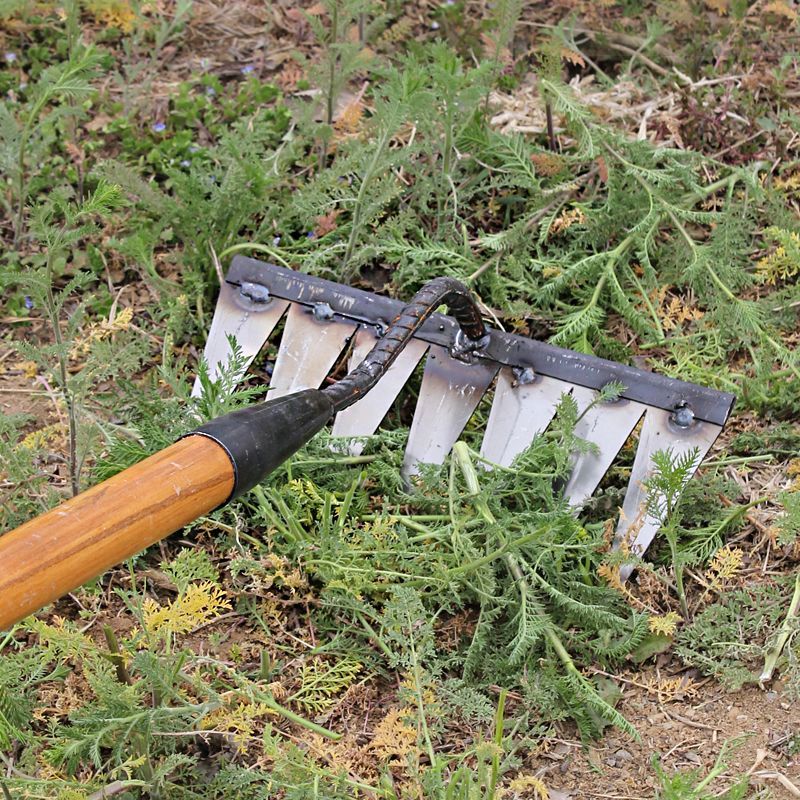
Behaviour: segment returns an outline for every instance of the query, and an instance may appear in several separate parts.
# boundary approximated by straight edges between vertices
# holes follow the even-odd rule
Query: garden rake
[[[285,322],[267,400],[208,422],[169,447],[0,538],[0,630],[254,486],[333,419],[332,435],[353,438],[352,449],[359,450],[358,438],[373,434],[421,361],[425,358],[420,390],[404,456],[403,471],[408,478],[423,464],[442,464],[484,395],[494,385],[494,394],[480,453],[487,462],[507,467],[548,426],[564,393],[572,395],[581,413],[575,433],[596,446],[574,455],[572,472],[563,492],[576,511],[592,495],[628,438],[640,427],[636,452],[616,533],[616,542],[626,541],[636,555],[645,552],[661,522],[646,511],[647,481],[655,452],[669,449],[674,457],[693,457],[692,474],[721,431],[732,407],[732,395],[485,327],[467,288],[451,278],[438,278],[422,288],[409,304],[237,255],[222,285],[204,353],[212,380],[229,361],[234,341],[248,365],[281,322]],[[349,347],[349,375],[319,390]],[[622,387],[613,401],[603,402],[600,392],[612,382]],[[452,316],[433,313],[444,303]],[[193,393],[202,391],[198,378]]]

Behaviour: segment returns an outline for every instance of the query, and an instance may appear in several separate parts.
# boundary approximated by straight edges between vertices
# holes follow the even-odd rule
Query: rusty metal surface
[[[331,432],[333,436],[349,437],[366,436],[374,433],[427,350],[428,344],[412,338],[374,388],[360,400],[353,405],[337,414]],[[361,363],[377,341],[377,336],[369,329],[361,327],[356,333],[355,344],[349,362],[349,369],[353,369]],[[353,442],[348,449],[354,455],[359,454],[363,448],[363,443]]]
[[[579,507],[591,496],[610,467],[619,451],[645,411],[647,406],[626,400],[619,400],[609,403],[598,403],[587,410],[579,420],[575,428],[575,433],[579,438],[587,440],[596,446],[596,451],[577,454],[573,471],[563,493],[572,506]],[[581,413],[595,400],[596,393],[581,387],[575,387],[572,392]]]
[[[298,304],[292,304],[288,314],[270,384],[268,399],[280,397],[292,392],[320,386],[341,354],[356,328],[356,324],[316,319],[306,307]]]
[[[253,303],[241,296],[239,287],[226,282],[221,287],[203,354],[209,368],[209,376],[214,380],[219,374],[219,364],[226,365],[231,353],[227,336],[233,335],[247,360],[248,365],[257,354],[289,306],[289,301],[275,298],[261,304]],[[195,379],[192,396],[198,396],[201,391],[199,379]]]
[[[475,364],[466,364],[451,357],[445,348],[433,345],[429,352],[404,459],[403,471],[406,476],[416,473],[418,463],[441,464],[462,432],[477,405],[498,371],[500,365],[490,362],[479,362]]]
[[[647,491],[643,483],[652,473],[652,455],[660,450],[670,450],[674,458],[688,453],[694,448],[698,449],[693,468],[687,478],[692,476],[721,431],[723,427],[702,422],[696,422],[683,429],[672,422],[670,413],[652,408],[647,410],[642,428],[629,483],[616,532],[615,542],[617,547],[625,540],[633,553],[640,555],[644,553],[661,527],[659,520],[646,513]],[[621,579],[626,580],[633,568],[626,565],[621,568]]]
[[[733,395],[551,345],[500,331],[491,331],[488,345],[483,354],[486,359],[502,365],[532,368],[537,374],[562,380],[571,384],[598,390],[611,381],[619,381],[624,385],[623,398],[670,411],[682,404],[688,404],[698,419],[722,425],[728,417],[734,399]],[[385,325],[403,309],[404,304],[400,301],[366,292],[248,258],[236,256],[226,279],[235,286],[246,281],[264,284],[273,295],[309,306],[322,301],[330,305],[336,320],[358,322],[374,326]],[[454,343],[458,325],[453,319],[434,313],[414,336],[429,343],[449,347]]]
[[[452,355],[468,361],[473,359],[472,353],[476,352],[488,342],[487,332],[479,310],[466,286],[453,278],[440,277],[426,283],[392,320],[388,327],[375,342],[373,347],[359,364],[343,378],[324,390],[333,403],[337,412],[344,410],[355,403],[372,389],[440,304],[446,304],[460,326],[460,330],[450,349]],[[334,314],[331,305],[324,303],[325,313]]]
[[[502,368],[498,376],[494,397],[480,453],[487,459],[502,466],[509,466],[515,457],[529,446],[537,434],[545,430],[552,419],[563,394],[569,394],[572,388],[570,384],[552,378],[536,377],[531,383],[515,385],[517,380],[510,368]]]

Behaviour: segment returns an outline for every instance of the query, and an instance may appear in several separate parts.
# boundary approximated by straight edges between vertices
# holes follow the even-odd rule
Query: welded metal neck
[[[332,402],[337,413],[356,402],[378,382],[398,356],[406,344],[440,305],[444,304],[460,326],[460,340],[454,344],[460,353],[471,354],[488,344],[488,334],[474,299],[466,286],[453,278],[441,277],[426,283],[394,319],[386,331],[359,366],[338,382],[322,391]]]

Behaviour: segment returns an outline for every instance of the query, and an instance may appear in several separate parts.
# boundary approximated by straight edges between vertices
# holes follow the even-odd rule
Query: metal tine
[[[502,368],[498,376],[495,394],[481,448],[481,455],[488,460],[502,466],[510,466],[516,456],[529,446],[536,435],[546,429],[553,417],[562,396],[569,393],[574,385],[555,379],[537,375],[532,382],[520,383],[511,368]]]
[[[584,413],[575,428],[575,434],[580,438],[592,442],[599,449],[594,453],[588,452],[577,455],[573,471],[563,491],[571,506],[581,507],[595,490],[648,406],[631,401],[619,400],[608,403],[599,403],[585,411],[598,395],[594,390],[575,386],[572,393],[578,405],[579,413]]]
[[[240,288],[224,282],[221,285],[219,295],[203,354],[208,366],[209,378],[216,379],[219,373],[219,366],[227,364],[231,354],[228,336],[233,335],[247,360],[247,366],[257,354],[276,326],[290,304],[289,301],[274,298],[263,304],[255,304],[240,297]],[[202,392],[199,378],[196,378],[191,395],[197,398]]]
[[[406,383],[428,349],[428,344],[418,339],[411,339],[387,372],[367,395],[352,406],[337,414],[331,432],[333,437],[349,437],[368,436],[377,429],[392,404]],[[349,371],[358,366],[377,341],[377,337],[371,328],[360,327],[356,333],[354,349],[349,360]],[[360,442],[352,442],[347,449],[353,455],[361,454],[364,445]]]
[[[266,399],[274,399],[299,390],[319,387],[331,369],[357,327],[357,323],[345,323],[323,318],[315,318],[315,313],[299,304],[291,304],[270,383],[270,390]]]
[[[693,421],[683,428],[672,420],[674,412],[650,407],[646,413],[626,494],[616,532],[615,543],[617,547],[635,530],[636,536],[629,544],[632,552],[641,556],[650,544],[661,526],[658,520],[646,513],[645,506],[648,492],[643,483],[653,473],[652,457],[659,450],[671,450],[673,458],[686,454],[695,448],[699,451],[687,480],[692,476],[722,430],[721,426],[706,422]],[[621,579],[626,581],[634,567],[630,565],[624,565],[621,570]]]
[[[426,363],[422,382],[406,449],[402,471],[404,476],[415,474],[419,463],[441,464],[456,442],[483,395],[499,370],[499,363],[488,361],[479,361],[474,364],[466,364],[451,357],[446,349],[438,345],[431,345]]]

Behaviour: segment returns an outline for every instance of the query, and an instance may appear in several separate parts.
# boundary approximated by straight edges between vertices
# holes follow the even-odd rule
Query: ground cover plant
[[[416,382],[357,456],[346,455],[323,434],[254,491],[0,635],[0,790],[5,798],[305,798],[784,797],[799,791],[800,562],[800,364],[797,357],[800,257],[797,9],[789,2],[419,3],[328,0],[314,4],[74,0],[64,3],[1,0],[0,151],[3,166],[0,334],[0,521],[5,531],[156,451],[199,422],[262,398],[276,351],[269,344],[247,372],[238,354],[214,382],[199,358],[221,275],[236,252],[406,299],[431,276],[453,275],[471,286],[495,326],[737,393],[735,416],[699,474],[681,494],[682,464],[663,453],[652,485],[667,495],[663,530],[631,583],[622,584],[610,541],[632,457],[629,447],[578,518],[558,493],[576,447],[577,408],[565,397],[553,424],[510,469],[486,469],[477,453],[487,411],[481,406],[447,462],[406,486],[399,472]],[[202,397],[189,397],[195,373],[201,373]]]

